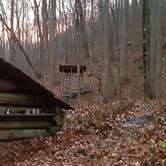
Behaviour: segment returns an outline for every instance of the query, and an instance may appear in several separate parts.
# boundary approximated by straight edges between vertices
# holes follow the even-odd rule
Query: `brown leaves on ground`
[[[80,165],[95,166],[165,166],[166,164],[166,103],[162,102],[156,102],[148,100],[140,100],[136,102],[128,104],[122,109],[118,102],[103,104],[105,103],[99,103],[88,105],[78,105],[75,110],[70,110],[66,112],[66,122],[61,132],[58,132],[55,136],[51,137],[28,139],[20,141],[16,141],[9,145],[8,144],[7,150],[1,152],[0,159],[0,164],[6,166],[10,165],[25,166],[52,166],[56,165],[61,166],[76,166]]]

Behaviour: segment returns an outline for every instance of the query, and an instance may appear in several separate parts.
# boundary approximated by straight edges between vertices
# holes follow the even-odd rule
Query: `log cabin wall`
[[[55,97],[51,92],[34,80],[20,70],[13,66],[9,63],[0,58],[0,106],[12,106],[16,107],[43,108],[53,108],[56,110],[55,108],[70,109],[72,108],[67,104]]]

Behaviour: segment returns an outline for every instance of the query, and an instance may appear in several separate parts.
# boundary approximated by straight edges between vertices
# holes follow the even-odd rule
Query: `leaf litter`
[[[66,111],[66,115],[65,124],[61,131],[60,131],[53,136],[28,139],[11,142],[5,149],[0,151],[0,165],[9,166],[65,166],[141,166],[166,166],[166,149],[165,145],[166,141],[166,104],[165,102],[143,99],[135,102],[128,102],[125,107],[121,107],[119,102],[106,103],[100,102],[75,106],[76,110],[70,110]]]

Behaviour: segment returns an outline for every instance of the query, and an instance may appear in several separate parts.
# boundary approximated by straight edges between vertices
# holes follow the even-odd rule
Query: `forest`
[[[22,72],[63,101],[69,104],[73,109],[65,110],[64,124],[60,131],[52,136],[44,136],[19,140],[15,140],[8,142],[0,142],[0,165],[9,166],[62,166],[166,166],[166,160],[166,73],[166,0],[0,0],[0,58]],[[0,78],[0,86],[4,84]],[[30,86],[35,89],[35,84]],[[50,97],[44,102],[49,102]],[[7,66],[3,70],[8,71]],[[33,93],[39,93],[37,90]]]

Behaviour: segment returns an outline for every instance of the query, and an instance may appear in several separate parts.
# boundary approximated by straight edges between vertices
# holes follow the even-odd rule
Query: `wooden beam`
[[[2,103],[2,105],[6,104],[13,105],[11,104],[21,106],[26,105],[24,106],[29,105],[33,105],[34,103],[34,97],[32,95],[16,94],[4,93],[0,93],[0,106]]]
[[[51,122],[47,121],[38,121],[34,122],[36,121],[24,122],[12,122],[8,121],[10,122],[0,122],[0,130],[13,129],[46,129],[50,127],[51,126]]]
[[[45,97],[47,96],[43,96],[39,94],[34,95],[32,94],[13,93],[4,93],[0,92],[0,106],[5,106],[10,107],[8,106],[15,107],[19,107],[36,108],[42,108],[47,106],[48,104],[49,106],[49,102],[48,98]]]
[[[3,91],[6,90],[7,91],[8,89],[8,91],[17,89],[19,87],[16,85],[17,84],[9,80],[4,79],[0,79],[0,93],[3,89]]]
[[[0,140],[10,140],[23,138],[27,138],[41,136],[45,136],[51,134],[45,129],[39,130],[29,129],[23,130],[25,129],[22,129],[18,130],[0,130]]]

